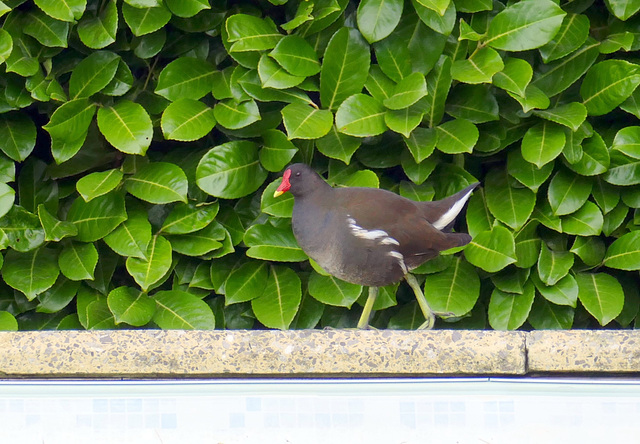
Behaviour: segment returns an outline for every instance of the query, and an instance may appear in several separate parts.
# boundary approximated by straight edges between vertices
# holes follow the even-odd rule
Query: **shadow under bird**
[[[426,321],[420,328],[432,328],[435,322],[435,316],[428,304],[415,277],[408,272],[438,255],[440,251],[468,244],[472,240],[468,234],[451,232],[454,221],[479,183],[474,183],[459,192],[439,201],[415,202],[384,189],[357,187],[333,188],[308,165],[297,163],[284,170],[282,182],[273,195],[277,197],[288,191],[294,196],[292,227],[295,238],[304,252],[313,259],[328,273],[344,281],[369,287],[369,295],[357,328],[367,328],[373,305],[377,296],[379,287],[399,282],[404,278],[412,288]]]

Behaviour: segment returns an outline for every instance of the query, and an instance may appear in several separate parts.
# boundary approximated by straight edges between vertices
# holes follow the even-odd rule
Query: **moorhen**
[[[426,320],[420,328],[433,328],[435,318],[414,276],[408,272],[438,255],[440,251],[469,244],[471,238],[468,234],[450,232],[455,218],[460,212],[478,183],[471,184],[461,191],[440,201],[415,202],[384,189],[356,187],[333,188],[307,165],[298,163],[290,166],[284,172],[282,182],[274,193],[275,198],[288,191],[294,196],[292,227],[294,235],[303,251],[314,260],[328,273],[344,281],[369,287],[369,295],[357,327],[366,329],[379,287],[398,282],[404,278],[412,288]]]

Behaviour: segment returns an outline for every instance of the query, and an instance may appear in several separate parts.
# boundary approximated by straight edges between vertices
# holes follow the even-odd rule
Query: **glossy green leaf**
[[[315,139],[320,138],[328,133],[332,127],[333,117],[330,111],[318,109],[301,103],[291,103],[282,109],[283,122],[289,139]]]
[[[472,85],[460,83],[451,90],[447,101],[446,112],[456,118],[460,118],[468,120],[474,123],[483,123],[498,120],[498,104],[496,98],[489,89],[482,85]]]
[[[212,130],[216,123],[216,121],[213,110],[198,100],[185,98],[178,99],[169,105],[162,114],[161,125],[163,133],[166,139],[182,141],[191,141],[199,139],[205,136]]]
[[[91,173],[81,178],[76,184],[77,191],[83,198],[84,200],[88,202],[94,198],[108,193],[116,188],[121,183],[123,176],[122,171],[113,169],[102,172]]]
[[[593,132],[593,136],[587,139],[582,142],[582,155],[579,161],[578,161],[568,166],[574,171],[583,176],[593,176],[601,174],[607,171],[610,165],[610,156],[608,147],[600,135]]]
[[[197,100],[201,98],[211,91],[211,85],[213,77],[213,68],[208,62],[198,59],[190,57],[180,57],[167,65],[160,74],[156,88],[155,93],[160,95],[171,101],[175,101],[179,99],[190,99]]]
[[[450,0],[418,0],[418,3],[436,12],[440,15],[444,15],[449,5]],[[467,12],[472,12],[470,11],[464,11]]]
[[[76,99],[88,97],[100,91],[108,85],[115,76],[121,58],[115,53],[108,51],[96,51],[91,54],[80,62],[73,70],[69,82],[69,92],[71,99]]]
[[[452,31],[455,25],[456,17],[456,11],[454,1],[449,2],[448,7],[443,14],[427,6],[422,5],[429,0],[422,0],[421,2],[417,0],[412,0],[412,3],[421,21],[430,28],[439,33],[445,35],[449,35]]]
[[[531,325],[537,329],[569,329],[573,326],[574,310],[572,307],[555,305],[544,298],[536,297],[533,304],[528,320]]]
[[[383,39],[391,34],[398,24],[400,20],[403,8],[403,0],[364,0],[358,5],[357,14],[357,22],[359,30],[368,42],[372,43]]]
[[[153,134],[153,128],[151,120],[145,109],[140,104],[125,100],[121,100],[113,106],[103,107],[98,110],[97,121],[100,131],[113,146],[124,153],[144,155],[150,144]]]
[[[163,204],[180,201],[186,203],[188,182],[187,178],[183,171],[177,165],[165,162],[153,162],[144,166],[135,174],[126,179],[126,188],[129,193],[145,201],[157,204]]]
[[[550,42],[560,29],[563,19],[566,14],[557,4],[550,0],[523,0],[506,8],[495,16],[489,25],[486,43],[497,49],[515,51],[522,51],[537,48]]]
[[[624,302],[624,295],[622,287],[618,281],[612,276],[606,273],[578,273],[576,278],[579,288],[579,298],[581,302],[590,314],[594,316],[602,326],[606,325],[617,316],[621,312]]]
[[[562,58],[576,50],[585,42],[588,37],[590,24],[589,18],[581,14],[567,14],[564,18],[561,26],[558,32],[550,41],[539,49],[541,55],[545,63]]]
[[[92,243],[80,243],[70,242],[63,248],[58,257],[58,264],[63,275],[69,279],[74,281],[87,280],[85,279],[93,280],[94,276],[94,271],[98,261],[98,253],[95,247]]]
[[[465,256],[470,263],[489,272],[497,272],[512,263],[516,262],[515,245],[513,234],[506,228],[497,224],[490,230],[478,233],[465,249]]]
[[[179,203],[173,208],[164,221],[160,232],[166,234],[184,234],[189,233],[203,229],[212,222],[218,213],[219,209],[218,201],[213,203],[202,203],[197,205],[185,203]]]
[[[452,81],[451,72],[452,61],[450,57],[443,55],[439,59],[433,68],[426,77],[428,96],[426,99],[429,105],[428,116],[428,121],[429,127],[434,127],[442,120],[445,108],[445,103]]]
[[[479,137],[479,132],[476,126],[468,120],[460,119],[455,119],[444,123],[436,127],[437,140],[436,147],[441,151],[448,154],[471,153]]]
[[[283,330],[288,328],[298,310],[301,300],[301,283],[299,278],[294,271],[286,267],[280,266],[271,266],[268,278],[265,285],[263,294],[259,297],[252,300],[251,305],[258,321],[267,327],[281,329]]]
[[[114,251],[122,256],[144,258],[146,257],[147,247],[151,240],[152,234],[151,226],[144,211],[129,211],[128,218],[114,230],[106,236],[104,238],[105,243]]]
[[[537,110],[533,112],[536,115],[545,119],[567,127],[574,131],[578,131],[579,128],[585,120],[587,115],[587,111],[584,105],[576,102],[572,102],[552,109],[544,110]]]
[[[496,72],[493,77],[492,82],[494,85],[507,91],[524,97],[526,92],[526,88],[529,84],[533,75],[533,71],[530,64],[524,60],[516,58],[509,58],[504,63],[504,67],[500,72]]]
[[[3,247],[9,246],[13,249],[18,251],[25,252],[32,250],[42,245],[45,239],[45,234],[43,229],[37,216],[24,209],[21,205],[13,205],[9,211],[0,220],[0,242]]]
[[[491,230],[495,219],[489,210],[486,202],[484,189],[479,189],[474,192],[470,198],[467,206],[465,215],[467,224],[467,232],[473,237],[482,232],[485,231]]]
[[[54,285],[44,292],[38,295],[39,304],[36,309],[37,312],[42,313],[56,313],[68,306],[75,297],[80,286],[80,282],[75,282],[59,276]]]
[[[65,103],[56,109],[52,115],[49,122],[43,128],[48,131],[52,138],[63,140],[73,140],[84,139],[95,112],[96,106],[85,99],[77,99]]]
[[[171,12],[161,3],[153,7],[143,7],[139,8],[131,6],[126,2],[122,6],[122,14],[125,21],[135,36],[142,36],[156,31],[160,29],[168,23],[172,16]]]
[[[18,331],[18,323],[14,316],[10,313],[6,311],[0,311],[0,330],[5,331]]]
[[[245,233],[244,238],[244,242],[249,248],[246,253],[249,257],[259,259],[286,262],[299,262],[307,259],[307,256],[298,245],[289,226],[282,226],[276,227],[270,224],[257,224],[251,226]]]
[[[611,111],[627,99],[640,83],[640,66],[623,60],[606,60],[598,63],[589,69],[581,85],[580,92],[589,115],[602,115]]]
[[[605,181],[611,184],[624,186],[640,184],[640,161],[620,155],[613,157],[612,156],[610,168],[603,176]]]
[[[538,274],[542,282],[546,285],[553,285],[566,276],[574,262],[574,254],[568,251],[555,251],[550,249],[543,243],[541,247],[537,268]]]
[[[603,264],[611,268],[626,270],[640,270],[640,231],[632,231],[615,240],[607,249],[606,255]]]
[[[168,239],[174,251],[189,256],[201,256],[223,246],[221,241],[225,238],[226,231],[221,224],[214,222],[201,230],[185,234],[168,236]]]
[[[48,248],[43,247],[27,252],[21,252],[10,250],[6,253],[5,259],[2,268],[2,276],[5,282],[10,286],[21,292],[26,296],[28,300],[33,300],[37,295],[42,293],[53,286],[60,272],[57,262],[57,251]]]
[[[580,49],[561,59],[542,66],[535,76],[533,83],[536,87],[543,91],[548,97],[552,97],[565,90],[585,74],[597,58],[599,54],[598,47],[599,43],[590,38],[587,41]]]
[[[75,225],[78,232],[76,239],[82,242],[93,242],[104,237],[116,228],[119,224],[127,219],[123,195],[116,192],[112,192],[92,199],[89,203],[80,197],[76,198],[71,206],[67,215],[67,220]]]
[[[508,179],[507,173],[496,169],[491,171],[486,177],[485,182],[487,205],[492,214],[499,220],[515,230],[521,228],[528,220],[533,210],[536,198],[535,193],[528,189],[524,188],[515,188],[510,185]]]
[[[15,199],[16,194],[10,186],[5,183],[0,183],[0,217],[1,217],[8,213],[11,208]]]
[[[479,296],[480,290],[480,280],[474,268],[469,264],[456,256],[450,266],[443,271],[436,273],[427,275],[425,281],[425,296],[431,308],[436,311],[441,312],[450,312],[457,316],[461,316],[469,312],[474,306]]]
[[[49,213],[44,205],[40,204],[38,207],[38,215],[40,223],[44,230],[46,241],[59,241],[64,238],[70,236],[74,236],[79,232],[73,223],[59,220]]]
[[[553,162],[548,163],[539,168],[535,165],[525,160],[522,155],[521,150],[514,149],[509,151],[507,162],[507,170],[510,175],[532,191],[537,192],[539,187],[544,183],[545,183],[552,173],[554,168]]]
[[[420,73],[414,72],[401,80],[394,88],[391,95],[383,101],[384,106],[393,110],[398,110],[406,108],[412,105],[426,95],[427,91],[425,77]]]
[[[179,17],[193,17],[201,11],[206,9],[210,9],[209,0],[165,0],[166,5],[173,14]]]
[[[410,136],[412,132],[416,129],[423,119],[424,113],[420,106],[415,105],[404,109],[396,110],[387,110],[384,115],[384,121],[387,127],[391,130],[401,134],[406,138]]]
[[[24,114],[16,114],[11,113],[0,115],[0,138],[3,142],[0,147],[7,156],[16,161],[23,161],[31,153],[35,146],[36,138],[36,128],[31,119]]]
[[[260,210],[264,213],[277,217],[291,218],[293,207],[294,202],[293,195],[287,193],[281,196],[274,197],[274,193],[281,182],[281,179],[277,179],[266,187],[262,195],[260,205]]]
[[[488,317],[491,327],[496,330],[514,330],[523,325],[529,315],[535,296],[535,290],[532,282],[527,282],[524,288],[524,292],[520,294],[507,293],[497,289],[492,292],[488,310]]]
[[[605,255],[605,246],[603,241],[600,237],[590,236],[576,236],[576,237],[570,251],[580,258],[587,266],[594,266],[599,264],[602,262]]]
[[[362,286],[346,282],[338,279],[330,275],[324,276],[312,271],[309,280],[309,294],[324,304],[350,308],[359,297],[362,292]]]
[[[628,126],[618,131],[611,147],[613,149],[621,152],[633,158],[640,159],[640,126]]]
[[[326,48],[320,74],[320,97],[323,108],[331,110],[337,109],[344,100],[354,94],[360,93],[367,79],[370,63],[370,50],[366,43],[357,30],[344,27],[340,29],[333,35]]]
[[[71,22],[80,19],[84,13],[87,1],[85,0],[66,0],[62,1],[58,0],[34,0],[35,4],[48,15],[56,19]]]
[[[468,59],[455,61],[451,68],[451,74],[453,79],[461,82],[474,84],[481,83],[490,83],[494,75],[502,70],[505,66],[498,52],[489,47],[485,47],[474,53]]]
[[[235,141],[219,145],[208,151],[199,162],[196,172],[196,181],[200,189],[213,196],[224,198],[238,198],[250,194],[260,187],[268,174],[259,163],[257,145],[248,141]]]
[[[171,244],[163,236],[153,236],[147,247],[145,258],[129,257],[126,262],[126,269],[140,287],[146,292],[150,286],[157,282],[169,271],[172,261],[172,253]]]
[[[385,110],[381,103],[372,97],[364,94],[356,94],[343,101],[337,111],[335,120],[338,131],[348,135],[359,137],[365,137],[377,135],[382,133],[386,130],[385,117]]]
[[[555,304],[571,306],[575,308],[577,304],[577,300],[579,291],[577,282],[573,275],[568,274],[552,285],[547,285],[534,273],[532,276],[532,280],[540,294],[547,300]]]
[[[130,287],[126,287],[122,286],[114,289],[108,294],[107,303],[111,312],[113,313],[116,324],[125,323],[134,326],[142,326],[148,323],[152,318],[155,312],[156,304],[153,299],[143,292]]]
[[[225,290],[225,305],[229,305],[237,303],[249,301],[263,295],[268,275],[269,268],[267,262],[250,260],[231,271],[225,283],[224,292]]]
[[[196,330],[210,330],[215,328],[215,317],[209,305],[197,297],[183,291],[176,290],[160,291],[154,294],[151,298],[155,301],[156,307],[153,317],[153,322],[163,329]]]
[[[266,170],[274,172],[279,172],[287,165],[298,151],[298,148],[291,142],[290,142],[285,134],[278,130],[267,130],[262,134],[263,140],[263,145],[259,153],[260,162]]]
[[[24,29],[24,33],[34,37],[38,42],[47,47],[67,47],[67,42],[69,30],[69,23],[52,18],[40,11],[35,10],[27,14],[25,19],[26,23]]]
[[[522,140],[522,157],[527,161],[535,165],[540,168],[554,159],[561,153],[566,141],[564,131],[559,127],[551,123],[544,122],[529,129]]]
[[[101,9],[96,16],[85,14],[78,24],[78,35],[85,46],[94,49],[101,49],[115,42],[118,23],[118,10],[115,0],[110,0],[103,9]]]
[[[589,236],[600,235],[603,227],[603,215],[597,205],[589,201],[587,201],[580,209],[562,218],[562,224],[563,232],[574,235],[585,236]]]
[[[298,85],[304,81],[305,77],[303,76],[296,76],[289,73],[275,61],[267,56],[267,55],[263,53],[258,64],[258,72],[263,88],[285,89],[290,88]]]
[[[636,0],[607,0],[606,3],[609,9],[618,19],[622,20],[626,20],[635,14],[640,10],[640,2]]]
[[[548,199],[554,214],[559,216],[572,213],[582,207],[591,193],[592,185],[591,180],[565,170],[560,170],[554,176],[549,184],[548,193]]]
[[[320,72],[321,67],[315,50],[308,42],[301,37],[296,35],[289,35],[281,39],[275,47],[268,55],[277,61],[279,65],[292,75],[305,77],[314,75]]]
[[[249,100],[241,102],[231,99],[218,102],[214,108],[214,117],[221,126],[230,129],[238,129],[243,128],[261,119],[260,113],[257,105],[254,100]]]
[[[413,157],[416,162],[421,162],[430,156],[434,151],[437,139],[437,135],[436,130],[418,127],[414,130],[404,141]]]
[[[272,21],[244,14],[236,14],[229,17],[226,21],[226,30],[228,34],[228,40],[233,43],[230,48],[230,52],[260,51],[274,48],[283,36],[277,30]]]

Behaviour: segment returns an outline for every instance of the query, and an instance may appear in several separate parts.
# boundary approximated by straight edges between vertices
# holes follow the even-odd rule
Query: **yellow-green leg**
[[[362,329],[366,329],[370,325],[368,325],[372,310],[374,304],[378,294],[378,287],[369,287],[369,294],[362,313],[357,325],[357,328]]]
[[[433,312],[428,304],[419,284],[416,279],[412,274],[407,274],[405,278],[407,282],[413,290],[417,301],[423,313],[426,320],[418,329],[432,329],[435,324],[435,316]]]

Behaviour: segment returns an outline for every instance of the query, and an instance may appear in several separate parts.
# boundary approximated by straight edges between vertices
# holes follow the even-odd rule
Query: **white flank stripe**
[[[354,219],[349,216],[347,218],[347,222],[352,234],[359,238],[369,240],[377,240],[380,244],[385,245],[399,245],[399,242],[388,235],[388,233],[383,230],[367,230],[359,226]]]
[[[466,193],[460,200],[456,201],[452,207],[448,210],[437,220],[432,224],[436,229],[441,230],[451,223],[457,216],[460,212],[472,193],[473,189]]]
[[[404,256],[400,253],[396,251],[391,251],[387,253],[388,255],[397,259],[405,275],[409,272],[404,261]]]

